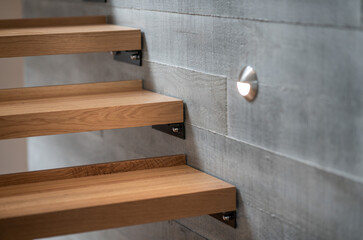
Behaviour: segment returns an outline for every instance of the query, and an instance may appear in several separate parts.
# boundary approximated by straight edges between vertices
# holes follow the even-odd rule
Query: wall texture
[[[0,174],[27,171],[27,139],[23,138],[24,139],[18,139],[0,140]],[[11,88],[24,87],[23,68],[23,58],[0,58],[0,89]],[[12,1],[0,1],[0,19],[18,18],[22,17],[22,0],[14,0]]]
[[[236,185],[238,189],[238,229],[232,229],[207,216],[62,237],[58,239],[127,239],[131,240],[190,239],[230,240],[237,239],[361,239],[363,222],[363,33],[361,0],[259,0],[185,0],[181,1],[109,0],[107,4],[83,2],[79,0],[22,0],[25,17],[72,16],[77,15],[108,15],[112,23],[141,28],[144,34],[143,68],[113,61],[109,53],[32,57],[25,60],[26,86],[142,79],[146,89],[183,99],[186,104],[186,140],[180,140],[146,127],[33,138],[29,138],[29,164],[31,169],[39,169],[183,153],[188,155],[188,164]],[[235,85],[240,69],[247,64],[256,67],[260,83],[259,94],[254,103],[248,103],[239,95]]]

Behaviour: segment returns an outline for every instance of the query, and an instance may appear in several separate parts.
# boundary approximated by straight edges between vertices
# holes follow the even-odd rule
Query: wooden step
[[[0,176],[0,239],[27,239],[45,237],[111,228],[210,214],[236,210],[236,190],[234,186],[185,165],[185,155],[172,156],[86,166],[13,174]]]
[[[0,20],[0,57],[4,58],[7,57],[33,56],[63,54],[115,51],[136,50],[141,50],[141,33],[140,29],[119,26],[106,23],[106,16],[97,16],[95,17],[78,17],[56,18],[23,19],[7,20]]]
[[[135,127],[163,124],[183,122],[183,101],[178,99],[143,90],[141,80],[126,81],[82,84],[26,88],[8,89],[0,90],[0,139],[17,138],[24,137],[59,134],[109,129]]]

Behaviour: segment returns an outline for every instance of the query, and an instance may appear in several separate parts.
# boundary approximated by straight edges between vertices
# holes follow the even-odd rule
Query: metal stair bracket
[[[159,125],[153,125],[152,128],[168,134],[182,139],[185,139],[185,129],[184,122],[180,123],[178,123]]]
[[[114,60],[128,63],[140,66],[142,65],[142,51],[140,50],[137,50],[133,51],[115,51],[110,53],[114,56]]]

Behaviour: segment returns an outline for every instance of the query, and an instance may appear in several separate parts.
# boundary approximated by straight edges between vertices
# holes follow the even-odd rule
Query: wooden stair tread
[[[149,199],[183,195],[209,191],[215,191],[232,188],[233,186],[187,166],[181,166],[169,167],[161,170],[157,169],[142,170],[123,173],[116,173],[107,175],[91,176],[78,179],[70,179],[38,183],[25,184],[12,187],[5,187],[1,188],[0,206],[0,219],[60,211],[83,208],[116,203],[124,203],[132,201],[139,201]],[[4,196],[8,192],[12,192],[8,196]]]
[[[59,18],[29,19],[0,20],[0,57],[38,56],[42,55],[65,54],[93,52],[116,51],[137,50],[141,50],[141,33],[140,29],[120,26],[106,23],[106,17],[98,16],[94,17],[81,17]]]
[[[166,157],[162,157],[167,161],[172,161],[161,167],[132,171],[65,179],[26,183],[0,187],[0,238],[19,234],[18,239],[23,234],[35,238],[115,227],[188,217],[236,210],[236,190],[234,186],[181,163],[181,158],[185,157],[181,155],[171,160]],[[16,234],[16,229],[21,227],[22,231]]]
[[[103,93],[91,95],[71,96],[53,98],[35,99],[14,101],[0,102],[0,117],[12,115],[20,115],[36,113],[42,113],[64,111],[69,111],[96,108],[101,108],[119,106],[123,106],[138,105],[169,102],[180,102],[180,100],[148,91],[144,90],[139,91],[112,93]]]
[[[84,33],[89,33],[106,32],[104,33],[111,32],[123,32],[125,35],[131,32],[135,32],[137,33],[141,31],[138,29],[110,24],[98,24],[96,25],[92,25],[70,26],[44,27],[40,27],[18,28],[14,28],[0,29],[0,37],[19,36],[23,36],[46,35],[52,35],[57,34],[64,35],[62,34]]]
[[[42,87],[11,89],[0,90],[0,139],[45,135],[87,131],[152,125],[183,122],[183,104],[182,100],[162,95],[141,89],[141,80],[84,84]]]

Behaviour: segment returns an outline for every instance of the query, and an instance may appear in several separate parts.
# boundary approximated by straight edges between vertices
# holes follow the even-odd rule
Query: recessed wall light
[[[249,101],[253,101],[255,98],[257,94],[258,86],[258,82],[256,73],[254,69],[250,66],[245,66],[242,70],[239,76],[239,80],[237,83],[237,88],[239,92],[245,99]]]

